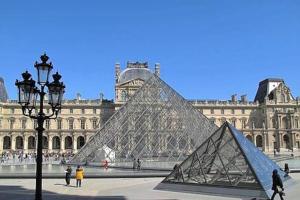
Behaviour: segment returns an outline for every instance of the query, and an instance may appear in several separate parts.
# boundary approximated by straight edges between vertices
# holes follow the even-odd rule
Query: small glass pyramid
[[[165,178],[162,183],[169,183],[186,184],[213,187],[218,188],[216,187],[243,189],[243,188],[248,190],[247,194],[257,196],[269,198],[271,194],[272,178],[272,171],[276,168],[283,181],[289,179],[279,166],[270,159],[256,147],[240,132],[227,122],[225,123],[194,151],[188,158],[179,165],[176,165],[170,175]],[[250,190],[257,190],[262,192],[251,193]]]

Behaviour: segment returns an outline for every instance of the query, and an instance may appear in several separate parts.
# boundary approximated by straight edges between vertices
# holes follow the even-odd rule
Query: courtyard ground
[[[102,179],[84,179],[83,184],[81,188],[76,188],[74,178],[71,182],[71,186],[66,187],[64,179],[43,179],[43,199],[48,200],[64,200],[62,199],[70,200],[83,199],[106,200],[175,200],[226,200],[233,199],[237,200],[238,198],[215,196],[200,194],[196,194],[164,191],[154,190],[155,186],[163,180],[163,178],[106,178]],[[28,200],[34,199],[35,179],[0,179],[0,200]],[[300,192],[300,173],[294,173],[290,175],[298,182],[291,188],[286,188],[286,199],[291,200],[299,200]]]

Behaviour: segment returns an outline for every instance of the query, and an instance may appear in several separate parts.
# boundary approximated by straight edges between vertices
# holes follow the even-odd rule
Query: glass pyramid
[[[283,181],[289,179],[276,163],[275,163],[263,153],[251,142],[245,138],[243,134],[233,127],[227,122],[226,122],[204,142],[184,161],[179,165],[175,166],[171,174],[164,179],[162,183],[174,183],[178,183],[218,188],[222,187],[234,189],[238,189],[240,195],[248,195],[254,197],[270,198],[272,183],[272,171],[276,168]],[[214,193],[222,192],[222,190],[211,191]],[[243,194],[242,189],[246,189],[248,191]],[[226,192],[230,192],[234,193],[233,189]],[[252,192],[256,190],[261,192]],[[205,191],[209,191],[207,187]]]
[[[202,114],[180,95],[158,77],[153,74],[131,98],[128,102],[119,109],[105,124],[82,148],[74,157],[70,163],[93,162],[99,162],[103,159],[108,159],[108,161],[119,166],[132,166],[133,159],[141,159],[143,167],[149,167],[170,168],[176,163],[183,160],[190,154],[204,141],[210,136],[211,132],[217,129],[216,125],[212,123]],[[102,148],[105,144],[111,151],[112,157],[108,152],[106,157],[100,157],[97,155],[98,149]]]

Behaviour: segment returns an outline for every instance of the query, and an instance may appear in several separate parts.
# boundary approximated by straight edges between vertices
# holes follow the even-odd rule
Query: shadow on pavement
[[[31,190],[18,186],[1,186],[0,184],[0,199],[3,200],[33,200],[35,197],[35,190]],[[80,195],[68,195],[55,193],[53,192],[43,191],[43,200],[72,200],[76,199],[85,200],[125,200],[127,199],[123,196],[84,196],[84,194]]]

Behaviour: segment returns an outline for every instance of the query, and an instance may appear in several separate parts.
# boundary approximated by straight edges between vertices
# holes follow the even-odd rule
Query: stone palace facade
[[[260,82],[258,88],[254,101],[249,101],[246,95],[242,95],[239,100],[236,95],[232,95],[230,100],[189,100],[197,109],[205,115],[214,123],[219,126],[226,121],[230,122],[234,126],[243,132],[248,139],[252,141],[255,145],[265,151],[284,150],[288,149],[293,150],[300,149],[300,97],[295,98],[292,94],[290,90],[282,79],[269,78]],[[79,93],[74,100],[64,100],[61,112],[56,120],[46,121],[43,139],[44,152],[66,153],[71,152],[76,153],[89,139],[108,119],[116,110],[118,110],[153,73],[160,77],[160,64],[155,64],[153,72],[148,66],[148,63],[132,62],[128,62],[126,68],[122,71],[119,63],[115,64],[115,97],[114,101],[104,99],[101,93],[99,99],[83,100]],[[8,99],[8,95],[5,88],[4,80],[0,77],[0,154],[4,151],[22,151],[26,153],[30,153],[35,151],[36,141],[37,135],[35,130],[36,122],[22,115],[22,111],[20,106],[17,101]],[[46,106],[46,112],[49,112],[50,108]]]

